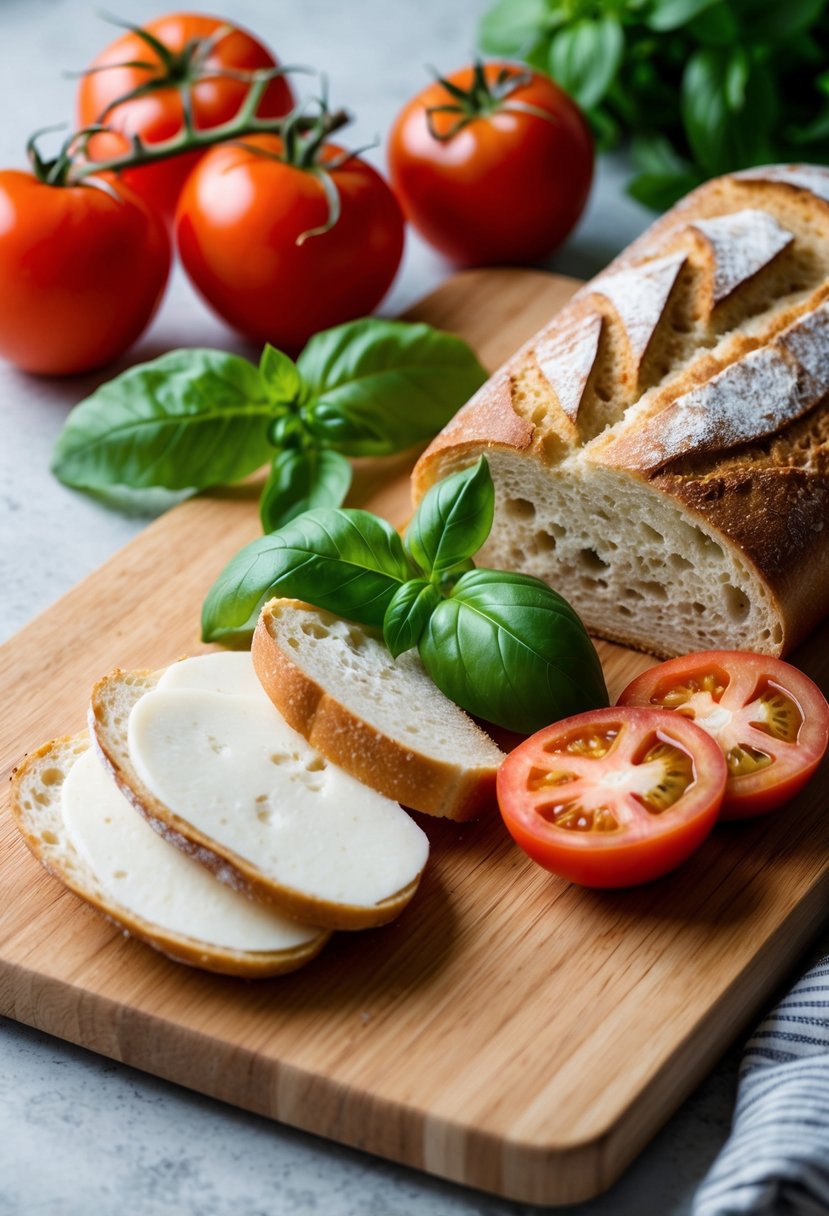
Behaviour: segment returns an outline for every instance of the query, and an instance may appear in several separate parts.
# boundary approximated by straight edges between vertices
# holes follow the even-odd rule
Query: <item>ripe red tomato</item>
[[[534,861],[565,879],[590,887],[621,887],[650,881],[674,869],[700,845],[715,824],[728,775],[723,755],[712,738],[687,719],[668,711],[617,706],[574,716],[538,731],[507,756],[497,775],[498,802],[508,831]]]
[[[466,96],[462,102],[439,80],[419,92],[400,112],[390,133],[389,162],[391,181],[409,220],[427,241],[454,261],[466,265],[533,262],[544,258],[562,243],[580,216],[588,196],[593,172],[593,145],[589,129],[578,107],[551,79],[537,72],[500,62],[458,70],[447,78],[448,84]],[[428,111],[441,106],[457,106],[453,111]]]
[[[793,797],[815,771],[829,743],[829,705],[818,687],[804,673],[777,658],[738,651],[710,651],[678,658],[649,669],[629,684],[619,697],[619,704],[669,708],[695,722],[717,740],[726,759],[729,772],[721,818],[740,818],[769,812]]]
[[[67,374],[89,370],[110,361],[125,350],[143,331],[161,299],[170,268],[170,242],[163,222],[146,204],[120,183],[108,183],[115,197],[90,184],[73,186],[49,186],[25,171],[0,170],[0,354],[27,371],[49,374]]]
[[[166,66],[161,55],[136,32],[128,31],[114,41],[93,60],[89,73],[81,78],[77,99],[78,127],[96,124],[104,114],[106,123],[122,134],[97,134],[90,142],[88,152],[93,159],[102,160],[124,153],[130,145],[127,136],[139,135],[150,145],[176,136],[183,124],[181,81],[192,76],[192,104],[195,127],[210,128],[232,119],[237,113],[248,90],[247,82],[218,74],[223,70],[248,72],[276,66],[276,60],[262,43],[229,20],[180,12],[149,21],[143,28],[169,50],[173,64]],[[123,179],[144,198],[171,218],[184,180],[202,154],[197,152],[126,172]],[[287,113],[294,105],[293,92],[285,77],[276,77],[267,87],[257,113],[262,117],[276,117]],[[163,85],[116,106],[112,104],[119,98],[154,80]],[[216,41],[200,64],[197,44],[215,37]],[[146,62],[150,67],[118,66]]]
[[[403,250],[403,219],[393,194],[378,172],[354,155],[339,165],[343,150],[327,144],[320,151],[318,165],[326,166],[340,198],[341,214],[329,231],[314,236],[309,233],[326,225],[330,206],[317,167],[299,168],[280,159],[284,151],[282,141],[268,134],[245,138],[245,146],[224,145],[210,150],[188,179],[180,199],[176,223],[177,247],[188,275],[209,304],[231,326],[259,342],[269,341],[284,351],[296,352],[319,330],[372,312],[394,279]]]

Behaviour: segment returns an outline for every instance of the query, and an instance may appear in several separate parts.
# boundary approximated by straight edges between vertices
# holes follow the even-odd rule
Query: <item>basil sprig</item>
[[[662,210],[709,176],[779,160],[829,163],[829,82],[825,50],[829,36],[829,0],[500,0],[483,17],[479,39],[483,50],[500,57],[520,58],[552,76],[585,110],[602,149],[630,138],[638,174],[628,189],[640,201]]]
[[[312,507],[337,506],[345,500],[352,476],[348,456],[384,456],[424,443],[434,435],[483,382],[486,374],[466,342],[425,324],[367,318],[326,330],[311,339],[296,361],[267,345],[257,368],[240,356],[212,350],[178,350],[134,367],[99,388],[71,412],[54,451],[52,470],[64,484],[91,491],[163,489],[194,492],[241,479],[270,460],[271,466],[260,504],[263,529],[271,532]]]
[[[296,597],[381,632],[394,657],[416,647],[428,674],[448,697],[475,715],[515,731],[529,733],[554,720],[608,703],[607,694],[599,658],[580,620],[568,603],[544,582],[522,574],[475,568],[472,558],[490,534],[496,501],[489,466],[483,456],[478,463],[435,484],[423,499],[403,539],[383,520],[364,511],[335,508],[313,509],[271,535],[256,539],[231,560],[207,594],[202,621],[204,641],[241,641],[251,633],[262,605],[273,596]]]

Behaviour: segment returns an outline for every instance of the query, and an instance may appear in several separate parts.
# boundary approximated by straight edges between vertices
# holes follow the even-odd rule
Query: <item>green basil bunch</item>
[[[489,535],[494,515],[494,488],[486,459],[437,483],[423,498],[403,539],[385,520],[361,510],[322,508],[308,511],[277,531],[252,542],[230,561],[210,590],[203,606],[202,627],[204,641],[240,642],[250,636],[262,605],[273,596],[295,597],[381,632],[394,657],[416,646],[429,676],[449,698],[476,716],[518,732],[529,733],[559,718],[609,703],[600,662],[581,621],[569,604],[546,584],[530,576],[474,567],[473,557]]]
[[[310,508],[341,504],[352,480],[348,457],[388,455],[428,441],[485,380],[486,373],[465,341],[424,324],[367,318],[322,331],[311,339],[296,361],[267,345],[257,367],[235,354],[202,349],[178,350],[134,367],[99,388],[71,412],[55,448],[52,470],[64,484],[96,492],[114,489],[196,491],[242,479],[270,460],[272,466],[259,504],[263,529],[268,533]]]
[[[587,112],[602,148],[630,136],[639,173],[629,188],[634,197],[651,206],[664,209],[698,183],[711,176],[762,163],[793,160],[829,162],[829,76],[825,54],[829,39],[829,0],[501,0],[484,16],[479,37],[485,52],[522,59],[550,74]]]

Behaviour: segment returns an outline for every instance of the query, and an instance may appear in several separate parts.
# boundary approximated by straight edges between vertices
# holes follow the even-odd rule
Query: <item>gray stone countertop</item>
[[[0,1021],[0,1216],[96,1216],[100,1213],[194,1216],[508,1216],[534,1211],[433,1179],[266,1121],[155,1079],[9,1021]],[[69,409],[96,382],[92,377],[59,382],[31,379],[2,364],[0,371],[0,497],[2,504],[0,635],[7,637],[107,558],[145,525],[147,519],[125,518],[61,487],[48,473],[49,451]],[[426,63],[448,70],[470,59],[485,0],[280,0],[236,0],[223,11],[261,34],[286,62],[310,63],[328,73],[333,101],[345,103],[357,116],[350,138],[358,146],[385,132],[400,105],[426,81]],[[0,4],[0,103],[4,117],[0,131],[0,166],[23,165],[22,146],[31,130],[71,117],[73,87],[59,72],[82,66],[111,36],[85,0],[3,0]],[[677,1114],[612,1191],[599,1200],[566,1211],[589,1216],[676,1216],[689,1211],[692,1193],[728,1132],[738,1054],[733,1050]],[[625,163],[618,158],[601,163],[589,209],[578,231],[549,267],[587,278],[643,228],[650,215],[623,195]],[[129,357],[132,361],[178,345],[233,346],[234,338],[211,316],[177,274],[155,324]],[[410,233],[404,264],[383,311],[396,313],[438,284],[452,269]],[[144,0],[111,5],[136,23],[159,14],[160,5]],[[381,167],[383,147],[368,155]]]

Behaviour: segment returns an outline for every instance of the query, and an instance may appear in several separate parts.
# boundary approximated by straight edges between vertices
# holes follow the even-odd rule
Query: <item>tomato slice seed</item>
[[[602,806],[589,810],[577,802],[550,803],[538,808],[538,812],[542,819],[556,827],[572,831],[595,831],[606,832],[619,830],[619,824],[608,807]]]
[[[781,688],[770,681],[766,681],[764,686],[759,689],[752,702],[747,708],[750,718],[750,725],[778,740],[795,744],[803,721],[803,715],[795,700]]]
[[[713,701],[719,702],[728,684],[728,677],[723,673],[712,670],[697,676],[688,678],[685,682],[671,686],[662,693],[651,698],[651,704],[671,709],[677,709],[686,704],[701,693],[708,693]]]
[[[650,813],[659,814],[671,807],[684,793],[695,780],[694,767],[690,755],[674,745],[664,740],[660,740],[650,747],[641,762],[645,764],[659,764],[662,769],[662,774],[655,785],[643,794],[633,794]]]
[[[605,730],[581,733],[568,740],[563,750],[574,755],[581,755],[594,759],[600,759],[605,757],[617,741],[620,729],[616,724]],[[554,747],[545,747],[545,751],[555,752],[561,750],[559,744]]]

